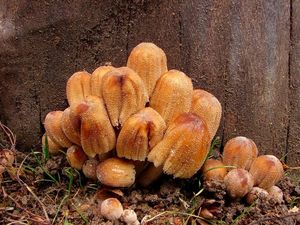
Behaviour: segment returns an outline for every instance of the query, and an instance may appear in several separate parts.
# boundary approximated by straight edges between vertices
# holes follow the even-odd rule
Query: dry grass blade
[[[10,129],[0,121],[0,127],[7,136],[10,142],[11,146],[10,150],[11,150],[15,151],[16,141],[16,137]]]

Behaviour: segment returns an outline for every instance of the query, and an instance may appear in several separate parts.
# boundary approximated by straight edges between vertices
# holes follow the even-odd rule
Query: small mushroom
[[[156,167],[162,166],[164,173],[171,174],[175,177],[182,178],[190,178],[201,168],[208,154],[210,142],[210,136],[205,122],[195,114],[191,113],[183,113],[176,118],[169,126],[163,138],[151,151],[148,156],[148,160],[154,163],[155,168]]]
[[[47,144],[48,148],[48,150],[50,154],[54,155],[59,153],[60,150],[64,148],[63,147],[59,145],[54,142],[53,141],[49,136],[48,137],[46,133],[42,136],[42,145],[44,148]],[[46,140],[47,138],[47,142]]]
[[[174,119],[181,114],[189,112],[191,107],[193,90],[193,85],[191,79],[182,72],[175,70],[170,70],[162,75],[157,82],[152,96],[150,100],[150,106],[160,114],[165,121],[167,125]]]
[[[114,127],[122,126],[124,123],[131,115],[144,108],[148,99],[147,91],[140,77],[131,69],[127,67],[119,67],[121,68],[116,68],[105,74],[102,79],[102,96],[110,119],[111,123]]]
[[[99,164],[99,161],[95,159],[90,159],[86,160],[82,167],[82,171],[85,176],[85,177],[95,180],[97,180],[97,176],[96,172],[98,164]]]
[[[86,154],[84,152],[81,147],[74,145],[69,148],[68,149],[66,154],[67,158],[68,161],[72,168],[74,168],[78,170],[81,170],[83,165],[88,158]]]
[[[237,168],[241,168],[247,170],[249,170],[252,163],[257,157],[258,153],[258,150],[255,143],[250,139],[245,137],[239,136],[229,140],[226,144],[224,148],[223,157],[223,163],[227,166],[236,166]]]
[[[250,171],[254,179],[254,185],[262,188],[266,190],[267,190],[276,184],[282,177],[284,173],[282,164],[281,163],[278,158],[272,155],[262,155],[255,159],[251,166]]]
[[[134,165],[128,161],[123,159],[117,158],[110,158],[100,163],[97,167],[97,177],[100,182],[105,185],[113,187],[129,187],[134,184],[135,180],[135,174]]]
[[[193,94],[191,111],[204,119],[208,127],[209,132],[212,140],[215,135],[218,129],[220,122],[222,114],[222,107],[220,103],[216,97],[210,93],[206,91],[199,89],[197,89],[193,91]]]
[[[83,101],[84,101],[87,96],[91,95],[90,84],[91,75],[87,72],[85,71],[81,71],[75,73],[68,79],[66,87],[66,91],[68,102],[70,106],[75,105]]]
[[[144,83],[146,87],[149,96],[151,96],[155,87],[157,81],[161,75],[167,72],[167,59],[166,55],[162,49],[152,43],[147,43],[143,42],[136,46],[131,52],[128,58],[127,66],[132,69],[140,76]]]
[[[164,121],[160,115],[156,111],[149,107],[143,109],[137,113],[131,116],[124,124],[122,128],[118,137],[116,148],[118,157],[124,157],[128,159],[144,161],[150,151],[163,137],[164,133],[166,129],[166,125]]]
[[[113,69],[115,68],[111,66],[99,66],[91,75],[91,95],[97,96],[101,98],[102,98],[102,80],[104,75],[109,72]]]
[[[45,128],[47,134],[53,142],[65,148],[72,146],[72,145],[71,141],[67,138],[62,129],[62,121],[63,111],[51,111],[53,112],[49,112],[46,116],[44,124]]]
[[[225,176],[224,180],[226,187],[228,193],[230,197],[235,198],[240,198],[244,197],[247,193],[249,193],[252,188],[254,183],[253,178],[250,173],[246,170],[242,169],[233,169]]]
[[[136,225],[140,224],[137,218],[137,216],[134,210],[130,209],[125,209],[123,212],[121,217],[122,221],[123,221],[128,225]]]
[[[249,193],[248,193],[246,197],[248,205],[249,204],[255,203],[254,202],[255,200],[259,198],[263,199],[267,199],[269,197],[269,193],[265,190],[261,188],[257,187],[253,187]]]
[[[208,159],[204,164],[201,170],[204,178],[204,180],[208,181],[211,180],[223,180],[227,173],[227,168],[226,170],[225,166],[220,160]]]
[[[123,209],[122,205],[118,199],[114,198],[108,198],[101,203],[100,210],[101,215],[107,219],[110,220],[114,221],[119,219],[122,215],[123,211]]]
[[[275,200],[278,203],[283,203],[284,201],[283,195],[283,191],[277,186],[272,186],[272,187],[268,189],[269,194],[271,199]]]

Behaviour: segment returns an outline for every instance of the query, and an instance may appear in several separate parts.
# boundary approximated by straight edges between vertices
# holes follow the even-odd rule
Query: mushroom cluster
[[[67,149],[66,155],[71,167],[81,170],[87,178],[98,180],[104,185],[114,187],[128,187],[137,182],[144,186],[148,185],[164,173],[171,175],[177,178],[190,178],[201,168],[207,157],[211,141],[215,135],[220,123],[222,111],[221,105],[215,96],[203,90],[198,89],[194,90],[191,79],[184,73],[174,69],[168,70],[166,53],[153,43],[142,43],[133,48],[129,56],[126,67],[100,66],[91,74],[85,71],[76,72],[69,79],[66,86],[66,93],[69,107],[63,111],[54,111],[47,114],[44,124],[46,132],[42,142],[48,145],[49,153],[56,154],[61,149]]]
[[[255,143],[250,138],[239,136],[229,140],[224,147],[222,158],[222,160],[216,160],[210,159],[205,162],[202,170],[204,179],[207,181],[215,180],[224,181],[228,195],[234,199],[240,199],[246,196],[247,202],[251,204],[259,197],[267,198],[271,198],[279,203],[283,201],[283,194],[279,187],[275,186],[277,182],[281,179],[284,173],[283,166],[278,158],[272,155],[264,155],[258,156],[258,149]]]

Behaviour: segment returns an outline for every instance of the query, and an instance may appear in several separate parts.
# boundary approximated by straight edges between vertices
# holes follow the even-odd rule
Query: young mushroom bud
[[[204,164],[202,168],[202,173],[205,181],[213,180],[223,180],[227,173],[227,168],[226,170],[225,166],[220,160],[208,159]]]
[[[127,66],[132,69],[140,76],[144,83],[148,93],[150,97],[154,89],[157,81],[161,75],[167,72],[167,59],[166,55],[162,49],[152,43],[147,43],[143,42],[145,43],[141,43],[134,48],[133,49],[128,57]]]
[[[53,142],[65,148],[67,148],[71,146],[72,144],[71,142],[64,133],[62,129],[62,121],[63,111],[51,111],[53,112],[49,112],[46,116],[44,124],[45,128],[47,134]]]
[[[101,98],[102,98],[102,80],[104,75],[109,72],[113,69],[115,68],[111,66],[99,66],[91,75],[91,95],[97,96]]]
[[[266,190],[267,190],[276,184],[282,177],[284,173],[282,164],[281,163],[275,156],[271,155],[262,155],[255,159],[251,166],[250,171],[254,179],[254,185],[262,188]]]
[[[212,140],[218,129],[220,123],[222,112],[222,107],[220,103],[216,97],[210,93],[206,91],[199,89],[197,89],[193,91],[192,105],[190,111],[196,114],[205,120]]]
[[[156,111],[149,107],[143,109],[137,113],[131,116],[124,124],[122,128],[118,137],[116,148],[118,157],[124,157],[128,159],[144,161],[150,151],[163,137],[164,133],[166,129],[166,125],[164,121],[160,115]]]
[[[114,127],[121,125],[133,114],[145,107],[145,105],[148,100],[148,95],[142,80],[132,69],[125,67],[116,68],[105,74],[102,79],[102,94],[107,111],[111,122]]]
[[[68,102],[71,107],[73,104],[77,104],[83,101],[87,96],[91,95],[90,84],[91,75],[88,72],[84,71],[74,73],[67,82],[66,91]]]
[[[114,221],[119,219],[122,215],[123,211],[123,209],[122,205],[118,199],[114,198],[108,198],[101,203],[100,210],[101,215],[107,219],[110,220]]]
[[[261,188],[257,187],[253,187],[249,193],[248,193],[246,197],[248,205],[249,204],[251,204],[259,198],[262,199],[267,199],[269,197],[269,193],[265,190]]]
[[[274,200],[278,203],[282,203],[284,202],[283,195],[283,191],[277,186],[272,186],[272,187],[268,189],[268,192],[270,196],[270,198]]]
[[[225,176],[224,180],[228,194],[233,198],[241,198],[245,196],[253,187],[254,182],[253,178],[250,173],[246,170],[242,169],[233,169]]]
[[[134,210],[130,209],[125,209],[123,212],[121,217],[122,221],[123,221],[128,225],[130,225],[139,224],[139,220],[138,222],[137,216]]]
[[[99,161],[95,159],[90,159],[86,160],[82,167],[82,171],[85,176],[85,177],[95,180],[97,180],[97,176],[96,172],[98,164],[99,164]]]
[[[78,129],[78,124],[76,124],[77,121],[72,118],[71,115],[71,111],[70,107],[66,109],[65,109],[62,116],[62,121],[61,123],[62,129],[67,138],[73,143],[77,145],[81,145],[80,134],[80,129]]]
[[[161,76],[161,77],[157,82],[152,96],[150,102],[150,106],[159,113],[166,122],[168,124],[179,115],[182,113],[189,112],[191,106],[193,89],[193,85],[191,79],[182,72],[175,70],[170,70]]]
[[[165,173],[174,175],[174,177],[183,178],[189,178],[195,174],[202,166],[208,154],[210,142],[210,136],[206,124],[200,117],[192,113],[183,113],[174,120],[167,129],[163,139],[152,149],[148,156],[148,160],[154,163],[155,167],[163,166],[163,170]]]
[[[249,170],[252,163],[257,157],[258,153],[258,150],[255,143],[250,139],[245,137],[239,136],[229,140],[226,144],[224,148],[223,157],[223,163],[227,166],[236,166],[237,168],[241,168],[247,170]]]
[[[115,158],[110,158],[100,163],[97,167],[97,172],[96,170],[98,180],[103,184],[108,186],[115,187],[129,187],[134,184],[135,180],[135,172],[134,165],[128,161],[123,159]]]
[[[77,170],[81,170],[85,162],[88,158],[86,154],[84,152],[81,147],[74,145],[69,148],[68,149],[66,154],[67,158],[68,161],[71,167],[77,169]]]
[[[59,153],[59,152],[63,147],[59,145],[54,142],[53,141],[49,136],[48,137],[46,133],[42,136],[42,144],[43,148],[46,147],[47,147],[50,154],[54,155]]]
[[[102,154],[107,152],[111,150],[115,147],[116,141],[116,136],[113,128],[110,122],[103,103],[102,99],[96,96],[88,96],[85,101],[80,104],[76,107],[76,111],[80,112],[80,116],[81,126],[80,125],[81,133],[81,144],[84,151],[89,157],[94,158],[96,154]]]

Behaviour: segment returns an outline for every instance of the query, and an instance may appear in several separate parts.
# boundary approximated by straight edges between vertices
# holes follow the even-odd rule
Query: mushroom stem
[[[144,187],[148,186],[155,181],[161,176],[163,171],[163,166],[155,167],[153,163],[149,164],[147,168],[142,172],[138,178],[137,182],[142,186]]]

